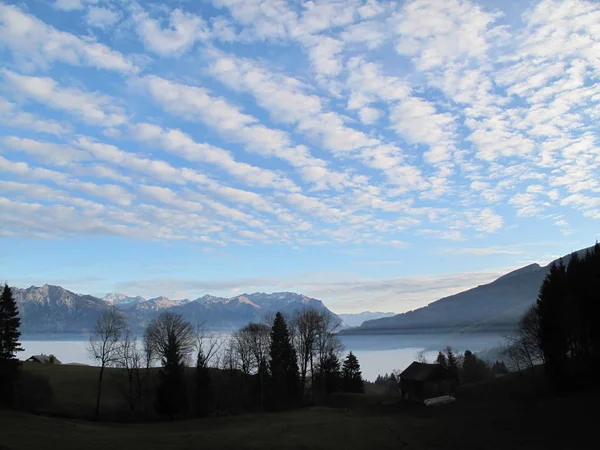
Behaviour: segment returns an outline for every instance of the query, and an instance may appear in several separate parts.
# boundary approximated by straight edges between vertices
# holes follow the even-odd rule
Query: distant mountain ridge
[[[20,311],[22,322],[22,333],[30,334],[88,333],[98,316],[112,305],[126,314],[133,329],[139,331],[161,312],[166,310],[181,314],[193,323],[202,322],[209,328],[220,329],[230,329],[243,326],[252,321],[262,321],[265,317],[280,311],[285,314],[292,314],[298,309],[309,307],[328,311],[336,317],[324,304],[321,300],[290,292],[244,294],[229,298],[206,295],[195,300],[171,300],[163,296],[147,299],[143,297],[112,293],[100,298],[89,295],[77,294],[61,287],[47,284],[41,287],[32,286],[26,289],[12,288]]]
[[[542,283],[553,263],[557,263],[562,259],[565,266],[570,259],[570,254],[558,259],[543,267],[538,264],[531,264],[515,270],[489,283],[438,300],[418,309],[389,317],[366,321],[359,327],[343,331],[344,334],[379,333],[396,333],[403,332],[412,333],[454,331],[474,331],[509,330],[513,328],[526,310],[535,303]],[[574,252],[582,257],[589,248]]]
[[[396,315],[395,313],[391,312],[376,312],[367,311],[359,313],[354,313],[338,314],[344,323],[345,327],[358,327],[363,323],[368,320],[373,320]]]

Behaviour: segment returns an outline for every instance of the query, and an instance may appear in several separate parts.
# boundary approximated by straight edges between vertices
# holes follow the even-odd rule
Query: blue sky
[[[403,312],[444,296],[489,281],[508,270],[533,262],[542,263],[592,243],[599,237],[600,201],[600,152],[598,125],[600,117],[600,4],[590,1],[508,1],[424,0],[403,2],[359,0],[328,1],[238,0],[135,2],[116,0],[0,1],[0,276],[16,286],[60,284],[72,290],[100,295],[116,291],[134,295],[196,298],[202,294],[233,295],[244,292],[290,290],[321,298],[338,313],[377,310]]]

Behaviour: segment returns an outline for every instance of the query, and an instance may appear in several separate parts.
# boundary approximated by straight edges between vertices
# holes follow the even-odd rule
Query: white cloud
[[[159,127],[148,124],[136,124],[130,127],[135,138],[179,155],[190,161],[207,163],[215,165],[225,170],[230,174],[250,186],[267,187],[280,190],[296,191],[300,188],[285,177],[270,170],[237,161],[229,151],[204,143],[197,143],[188,135],[178,130],[164,130]]]
[[[465,61],[482,58],[491,46],[490,40],[503,35],[502,29],[490,27],[502,14],[485,11],[482,7],[467,0],[450,0],[442,2],[435,0],[414,0],[406,3],[402,9],[391,21],[395,22],[394,30],[399,37],[396,43],[396,52],[413,57],[418,69],[423,71],[442,66],[455,61]]]
[[[53,5],[56,9],[67,11],[80,10],[84,8],[86,4],[94,4],[98,2],[98,0],[54,0]]]
[[[87,11],[86,18],[87,23],[91,26],[103,29],[109,28],[117,23],[121,18],[121,14],[117,11],[108,8],[100,7],[92,7]]]
[[[29,139],[18,138],[9,136],[0,140],[1,145],[11,150],[23,152],[33,156],[40,161],[58,165],[68,165],[71,163],[89,159],[90,155],[64,144],[56,144],[44,142],[40,142]]]
[[[362,107],[359,111],[359,117],[362,123],[366,125],[371,125],[375,123],[380,119],[381,115],[381,111],[375,108],[369,107]]]
[[[45,77],[37,77],[21,75],[4,69],[3,73],[6,84],[15,94],[44,104],[54,109],[67,111],[87,123],[97,125],[111,127],[124,124],[128,120],[121,108],[114,105],[115,100],[105,95],[95,92],[86,92],[76,88],[61,87],[55,80]]]
[[[18,110],[16,105],[0,97],[0,119],[5,126],[19,128],[27,129],[35,132],[44,133],[55,135],[63,135],[70,131],[70,128],[52,119],[43,119],[33,114]]]
[[[174,56],[178,56],[190,49],[196,41],[206,39],[211,35],[204,20],[199,16],[178,9],[174,9],[169,13],[168,26],[164,28],[157,19],[151,18],[145,11],[139,11],[133,15],[137,26],[137,30],[147,49],[163,57]]]
[[[137,72],[138,68],[121,53],[99,43],[87,41],[67,32],[60,31],[13,6],[0,4],[0,47],[5,47],[11,50],[16,60],[36,66],[44,67],[53,62],[63,62],[78,66],[87,66],[127,73]]]

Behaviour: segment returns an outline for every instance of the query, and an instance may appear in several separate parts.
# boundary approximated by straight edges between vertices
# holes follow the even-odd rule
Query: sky
[[[505,1],[431,0],[404,1],[354,0],[200,0],[196,1],[30,0],[0,3],[0,277],[15,286],[58,284],[76,292],[104,295],[108,292],[193,299],[208,293],[227,296],[253,292],[293,291],[320,298],[335,312],[383,311],[402,312],[491,280],[512,269],[535,262],[543,263],[594,243],[600,236],[600,2],[580,0]]]

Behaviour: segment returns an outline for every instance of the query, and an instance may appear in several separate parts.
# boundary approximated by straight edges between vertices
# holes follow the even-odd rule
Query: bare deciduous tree
[[[217,357],[224,343],[224,341],[215,333],[211,332],[205,327],[204,323],[197,323],[195,330],[195,350],[197,355],[202,355],[202,365],[208,367]]]
[[[424,350],[422,350],[417,353],[416,358],[417,362],[424,363],[429,363],[429,362],[426,356],[426,351]]]
[[[506,340],[502,353],[507,360],[509,369],[519,371],[526,368],[532,369],[537,364],[544,362],[544,356],[541,337],[539,318],[533,306],[524,315],[520,320],[516,331],[505,338]]]
[[[100,367],[97,390],[97,396],[95,412],[95,417],[98,418],[100,409],[100,403],[102,387],[102,382],[105,368],[116,365],[119,359],[119,342],[125,328],[125,319],[124,315],[113,307],[105,311],[97,320],[89,338],[88,347],[88,351],[91,357],[100,363]]]
[[[320,367],[331,352],[339,354],[343,351],[343,346],[335,334],[340,325],[339,321],[332,314],[325,310],[320,310],[313,308],[307,308],[296,311],[291,322],[291,334],[300,362],[301,392],[303,398],[305,389],[307,376],[310,371],[311,385],[314,386],[315,374],[316,367]]]
[[[145,332],[144,338],[146,350],[146,355],[150,355],[151,360],[164,360],[169,346],[169,339],[171,339],[179,350],[185,362],[188,363],[193,352],[196,347],[196,336],[194,328],[191,323],[187,321],[179,314],[167,311],[162,313],[149,324]]]
[[[142,387],[141,370],[144,363],[144,354],[138,345],[137,340],[128,328],[124,333],[118,347],[118,359],[117,366],[124,370],[127,379],[127,383],[124,390],[124,394],[129,405],[131,413],[135,416],[141,402],[143,393]]]

